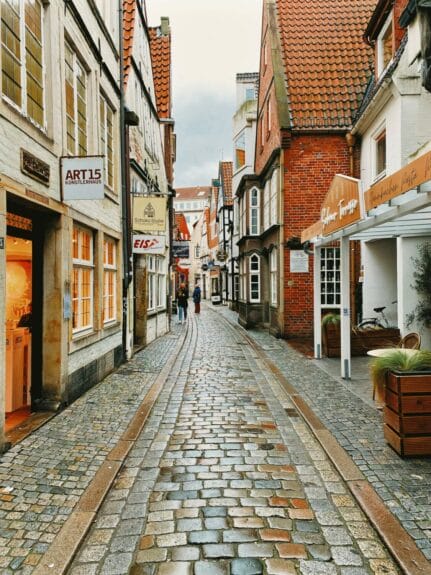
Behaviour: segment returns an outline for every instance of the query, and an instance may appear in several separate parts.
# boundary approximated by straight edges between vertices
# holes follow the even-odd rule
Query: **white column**
[[[345,379],[350,379],[351,375],[351,340],[350,335],[351,331],[350,306],[350,283],[349,272],[350,266],[349,241],[348,237],[340,239],[341,279],[341,355],[341,377]]]
[[[313,300],[314,334],[314,357],[317,359],[321,359],[322,355],[322,340],[321,317],[321,248],[316,246],[314,248],[314,260],[313,283]]]

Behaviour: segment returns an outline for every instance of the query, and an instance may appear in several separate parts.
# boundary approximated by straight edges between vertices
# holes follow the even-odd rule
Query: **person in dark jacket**
[[[200,313],[201,292],[201,290],[199,284],[196,284],[192,296],[193,301],[195,305],[195,313],[198,314]]]
[[[188,299],[189,293],[185,283],[181,283],[178,290],[177,289],[176,297],[178,312],[178,317],[180,325],[183,321],[183,316],[185,322],[187,318]]]

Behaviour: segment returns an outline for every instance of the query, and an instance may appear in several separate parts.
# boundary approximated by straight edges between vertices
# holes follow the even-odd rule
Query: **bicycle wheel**
[[[364,320],[358,324],[357,327],[359,329],[377,329],[384,328],[384,327],[381,323],[376,320]]]

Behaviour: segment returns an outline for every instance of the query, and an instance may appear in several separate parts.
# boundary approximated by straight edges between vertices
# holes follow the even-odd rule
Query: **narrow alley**
[[[429,564],[401,526],[395,536],[399,544],[401,569],[390,555],[390,535],[385,545],[360,507],[362,491],[383,530],[394,521],[360,470],[337,444],[331,433],[320,425],[320,434],[310,430],[318,421],[305,402],[289,388],[291,382],[302,394],[301,383],[314,374],[317,397],[320,380],[332,386],[336,383],[307,358],[262,332],[245,332],[234,323],[234,314],[227,309],[205,306],[200,317],[191,313],[185,325],[173,325],[173,331],[148,347],[57,416],[4,454],[1,461],[2,528],[0,565],[3,573],[88,575],[97,574],[169,575],[340,574],[426,573]],[[415,467],[425,479],[423,498],[429,496],[431,465],[428,457]],[[399,517],[408,518],[408,507],[414,515],[414,502],[406,493],[399,495],[406,507]],[[422,521],[423,533],[415,524],[418,545],[429,539],[429,525]],[[399,461],[399,477],[412,480],[410,466],[393,454]],[[319,437],[341,471],[337,471],[315,437]],[[285,365],[275,357],[282,345]],[[299,414],[301,404],[309,426]],[[274,355],[270,365],[265,354]],[[422,499],[422,514],[428,509]]]

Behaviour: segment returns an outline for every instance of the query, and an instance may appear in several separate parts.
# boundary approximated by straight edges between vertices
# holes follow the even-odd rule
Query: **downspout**
[[[119,72],[120,82],[120,151],[121,173],[121,195],[122,217],[122,245],[123,267],[122,290],[122,351],[123,361],[127,361],[128,325],[128,287],[131,280],[130,243],[130,213],[128,187],[127,182],[128,162],[128,152],[126,142],[125,105],[124,80],[123,37],[123,13],[122,0],[119,0],[119,38],[120,68]]]

